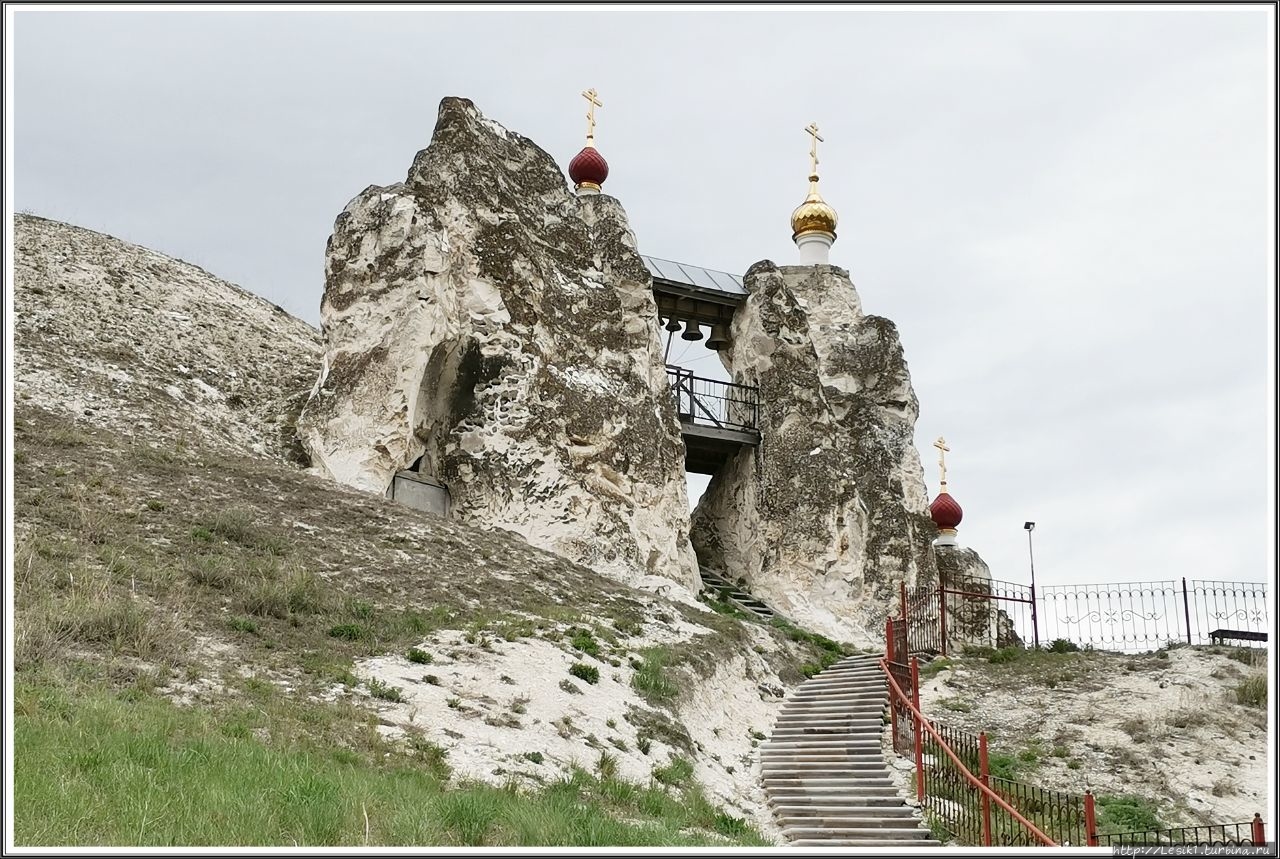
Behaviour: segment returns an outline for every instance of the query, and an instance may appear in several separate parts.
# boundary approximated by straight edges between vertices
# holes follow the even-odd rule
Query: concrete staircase
[[[837,662],[800,686],[784,704],[770,739],[760,746],[764,791],[786,838],[795,846],[919,847],[940,845],[891,783],[881,749],[884,711],[887,703],[887,686],[875,656],[853,656]]]
[[[773,619],[776,615],[773,609],[719,574],[713,571],[702,569],[700,573],[703,584],[703,590],[715,591],[725,600],[739,608],[767,622]]]

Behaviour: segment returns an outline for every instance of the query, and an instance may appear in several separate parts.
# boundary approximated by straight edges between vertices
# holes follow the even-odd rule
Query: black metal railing
[[[1253,822],[1205,826],[1185,827],[1117,833],[1096,834],[1096,846],[1176,846],[1264,846],[1266,842],[1260,818],[1256,816]]]
[[[671,390],[676,399],[678,413],[682,422],[723,429],[755,431],[757,427],[759,404],[759,388],[694,376],[692,372],[669,364],[667,368]]]

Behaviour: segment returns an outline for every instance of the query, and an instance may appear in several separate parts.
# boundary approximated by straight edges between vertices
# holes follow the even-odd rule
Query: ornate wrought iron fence
[[[1105,846],[1259,846],[1266,844],[1264,826],[1260,815],[1256,815],[1252,822],[1204,826],[1186,827],[1104,834],[1097,834],[1090,845]]]
[[[993,790],[1059,844],[1081,846],[1086,844],[1088,829],[1085,796],[1044,788],[991,775],[989,784]],[[993,839],[996,844],[1035,844],[1025,839],[1025,831],[1005,814],[999,813],[993,821]]]
[[[698,425],[735,430],[755,430],[758,422],[759,388],[694,376],[691,371],[668,365],[669,384],[677,403],[677,410],[682,420]]]
[[[1018,583],[942,574],[938,584],[901,589],[899,616],[905,619],[908,653],[946,653],[957,644],[982,644],[998,648],[1011,645],[1037,645],[1061,639],[1082,647],[1131,652],[1154,650],[1180,641],[1189,644],[1230,643],[1248,645],[1267,641],[1267,584],[1202,580],[1175,580],[1044,586],[1035,589]]]
[[[1187,600],[1188,626],[1194,631],[1190,643],[1211,643],[1212,633],[1219,630],[1265,634],[1268,629],[1266,605],[1267,584],[1206,580],[1192,580],[1187,594],[1184,581],[1184,600]],[[1237,643],[1245,643],[1247,639],[1237,639]]]

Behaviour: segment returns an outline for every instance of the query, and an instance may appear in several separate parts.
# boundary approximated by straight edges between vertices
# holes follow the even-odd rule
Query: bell
[[[688,341],[698,341],[703,339],[703,335],[698,324],[692,320],[687,320],[685,329],[681,336],[682,339]]]
[[[717,322],[712,326],[710,336],[708,337],[706,345],[709,349],[718,351],[728,344],[728,333],[727,326],[722,322]]]
[[[680,322],[673,316],[669,318],[664,327],[666,331],[672,332],[680,330]]]

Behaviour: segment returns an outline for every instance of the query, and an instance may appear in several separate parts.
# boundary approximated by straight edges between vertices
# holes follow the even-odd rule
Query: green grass
[[[600,656],[600,648],[599,644],[589,630],[578,628],[572,628],[565,633],[569,636],[571,646],[580,651],[594,657]]]
[[[642,652],[642,659],[636,669],[631,682],[632,687],[637,690],[646,701],[653,704],[662,704],[671,702],[678,696],[679,688],[666,672],[666,666],[671,656],[664,647],[648,648]]]
[[[1268,682],[1265,674],[1259,673],[1251,676],[1237,686],[1235,692],[1236,702],[1242,705],[1265,709],[1267,705]]]
[[[1154,830],[1162,827],[1157,810],[1151,803],[1140,797],[1129,795],[1098,795],[1095,799],[1097,810],[1098,832],[1103,833],[1121,833],[1125,832]]]
[[[597,668],[583,663],[573,663],[568,670],[571,675],[585,681],[590,684],[597,684],[599,681],[599,672]]]
[[[448,785],[440,769],[438,748],[421,742],[423,748],[384,754],[263,742],[242,725],[211,712],[178,707],[148,694],[127,701],[102,689],[72,696],[55,686],[25,684],[15,692],[15,842],[24,845],[360,845],[679,846],[768,843],[742,821],[718,811],[686,775],[692,768],[673,761],[670,789],[625,783],[612,774],[595,776],[581,771],[536,792],[474,784]]]

